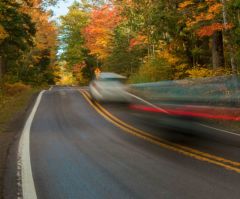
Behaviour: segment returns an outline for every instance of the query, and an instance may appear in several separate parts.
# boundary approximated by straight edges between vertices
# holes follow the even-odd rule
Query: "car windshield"
[[[102,78],[98,79],[98,81],[105,82],[110,82],[115,83],[113,82],[118,83],[122,83],[126,80],[125,79],[115,78],[103,78],[101,79]]]

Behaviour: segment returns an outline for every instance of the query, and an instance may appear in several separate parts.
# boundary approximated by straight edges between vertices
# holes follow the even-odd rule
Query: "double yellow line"
[[[192,148],[171,142],[165,140],[146,132],[136,128],[124,122],[113,115],[109,112],[97,102],[92,102],[91,97],[87,91],[82,90],[81,92],[84,97],[93,108],[102,116],[107,120],[113,124],[117,126],[125,132],[152,143],[167,149],[173,151],[180,153],[198,160],[205,161],[212,164],[222,167],[226,169],[234,171],[240,174],[240,162],[237,162],[230,160],[217,156],[197,150]]]

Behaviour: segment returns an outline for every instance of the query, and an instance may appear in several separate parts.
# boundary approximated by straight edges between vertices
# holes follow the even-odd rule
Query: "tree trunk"
[[[231,53],[231,61],[232,73],[233,75],[237,75],[238,74],[238,70],[235,60],[233,53]]]
[[[215,69],[219,67],[224,67],[224,59],[223,42],[223,36],[221,31],[217,31],[213,34],[212,41],[212,61],[213,69]]]
[[[232,74],[235,75],[239,74],[238,73],[238,69],[236,64],[234,52],[231,42],[230,43],[230,58],[232,70]],[[226,0],[221,0],[223,7],[222,6],[223,21],[225,29],[225,32],[227,32],[230,38],[231,38],[230,33],[226,31],[227,24],[228,23],[227,18],[226,4]],[[239,18],[239,11],[238,13],[238,20]]]
[[[1,55],[0,57],[0,85],[2,83],[3,71],[3,61]]]

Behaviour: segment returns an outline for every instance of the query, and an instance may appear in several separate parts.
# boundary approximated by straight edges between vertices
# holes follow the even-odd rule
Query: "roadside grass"
[[[12,118],[13,119],[15,115],[15,114],[22,111],[26,106],[30,99],[33,94],[39,90],[40,89],[30,88],[28,89],[23,91],[15,94],[13,95],[9,95],[5,93],[1,92],[0,95],[0,133],[4,132],[6,129]]]
[[[10,145],[14,139],[14,138],[20,127],[20,122],[22,124],[25,111],[27,106],[31,100],[34,93],[36,93],[44,88],[46,89],[47,87],[32,88],[31,86],[25,85],[21,83],[17,83],[11,84],[0,85],[0,199],[3,198],[3,191],[4,177],[7,167],[7,160],[8,152]]]

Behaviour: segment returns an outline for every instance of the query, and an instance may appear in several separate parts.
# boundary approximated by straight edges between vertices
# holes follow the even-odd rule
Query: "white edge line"
[[[157,106],[139,97],[131,93],[127,92],[126,91],[127,94],[145,103],[152,107],[153,107],[160,110],[165,113],[168,114],[170,113],[164,109]]]
[[[223,132],[229,134],[237,136],[240,136],[240,134],[239,134],[225,130],[217,128],[207,125],[200,123],[199,122],[200,125],[208,128]]]
[[[27,120],[23,129],[19,144],[18,153],[18,158],[19,162],[18,165],[20,168],[20,174],[22,193],[22,198],[25,199],[37,199],[36,191],[33,178],[31,165],[30,152],[30,129],[36,112],[40,103],[42,96],[45,91],[41,91],[38,96],[34,106]]]

